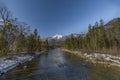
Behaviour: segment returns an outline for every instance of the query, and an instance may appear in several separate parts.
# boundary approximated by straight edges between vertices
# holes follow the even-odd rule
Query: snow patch
[[[84,56],[89,59],[96,59],[109,61],[115,63],[120,64],[120,56],[115,56],[107,54],[94,53],[89,54],[85,53],[84,52]]]
[[[25,62],[33,59],[34,57],[35,56],[27,55],[23,55],[21,56],[16,56],[10,57],[6,58],[8,57],[4,58],[0,58],[0,75],[7,72],[12,69]]]
[[[64,36],[57,34],[52,37],[54,39],[60,39]]]

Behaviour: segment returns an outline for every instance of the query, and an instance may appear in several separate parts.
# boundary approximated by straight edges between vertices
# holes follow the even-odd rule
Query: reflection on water
[[[96,65],[96,66],[90,63],[84,62],[81,58],[71,54],[63,52],[63,51],[56,49],[52,50],[50,50],[50,51],[44,54],[43,54],[38,58],[37,58],[30,62],[24,64],[14,70],[11,71],[4,75],[0,77],[0,80],[120,80],[120,68],[114,67],[107,68],[102,65]],[[23,67],[25,64],[27,67],[25,70]]]

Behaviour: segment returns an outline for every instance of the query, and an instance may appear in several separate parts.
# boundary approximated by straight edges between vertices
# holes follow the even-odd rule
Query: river
[[[106,67],[103,65],[98,64],[96,65],[93,64],[85,61],[79,57],[75,55],[56,49],[52,49],[54,50],[49,50],[49,51],[41,55],[37,58],[33,59],[33,60],[28,62],[5,74],[1,76],[0,75],[0,80],[120,80],[120,68],[118,67]],[[27,66],[27,68],[24,68],[24,66]]]

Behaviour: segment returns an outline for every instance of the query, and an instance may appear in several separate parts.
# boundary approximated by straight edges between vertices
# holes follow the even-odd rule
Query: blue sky
[[[21,21],[23,21],[30,25],[32,30],[36,28],[39,30],[39,34],[40,34],[42,38],[52,36],[56,34],[69,35],[67,34],[76,33],[87,32],[88,26],[89,24],[93,24],[101,19],[104,19],[105,23],[106,22],[112,19],[120,16],[120,1],[118,0],[0,0],[0,2],[5,4],[11,11],[13,13],[14,17],[16,17]]]

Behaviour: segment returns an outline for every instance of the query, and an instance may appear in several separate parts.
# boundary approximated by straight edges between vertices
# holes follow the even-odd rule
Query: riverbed
[[[68,53],[60,50],[58,49],[52,49],[54,50],[50,50],[44,54],[42,54],[37,58],[33,59],[33,60],[23,64],[21,66],[17,67],[13,70],[12,70],[5,74],[1,76],[0,75],[0,80],[120,80],[120,68],[118,67],[107,67],[104,65],[99,64],[95,64],[88,62],[87,62],[81,58],[73,54]]]

